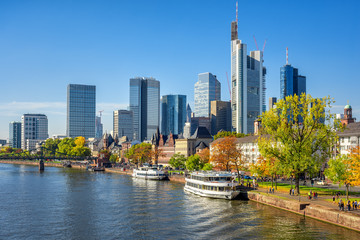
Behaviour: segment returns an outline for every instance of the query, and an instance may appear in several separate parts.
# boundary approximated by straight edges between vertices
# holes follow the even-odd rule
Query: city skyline
[[[134,76],[152,76],[161,82],[161,95],[174,94],[186,94],[189,104],[194,107],[193,85],[197,80],[197,74],[204,72],[211,72],[216,75],[223,86],[221,94],[224,101],[231,99],[227,88],[226,72],[230,74],[230,22],[235,19],[235,1],[220,3],[201,1],[194,3],[190,1],[177,4],[163,1],[130,3],[85,4],[81,3],[45,2],[32,3],[3,1],[0,5],[0,20],[3,37],[0,41],[1,63],[0,75],[3,85],[0,91],[4,99],[0,107],[0,139],[7,139],[9,134],[9,121],[20,121],[22,114],[35,112],[47,115],[49,123],[49,135],[65,134],[66,124],[66,95],[63,90],[70,83],[97,85],[97,112],[103,110],[104,133],[112,131],[112,114],[114,110],[125,109],[129,106],[128,79]],[[283,1],[272,3],[264,1],[256,5],[260,19],[251,18],[253,5],[249,2],[239,2],[239,37],[248,45],[248,49],[257,50],[252,36],[255,35],[261,48],[264,40],[267,39],[264,55],[264,65],[267,69],[266,83],[267,87],[266,100],[270,97],[279,97],[280,81],[280,67],[285,64],[285,49],[289,46],[289,63],[301,69],[301,73],[307,77],[307,92],[314,97],[332,96],[336,100],[334,112],[341,113],[348,100],[352,106],[354,117],[360,119],[360,105],[356,90],[359,85],[356,71],[356,57],[359,53],[359,22],[356,17],[357,1],[342,3],[327,1],[326,4],[320,2],[290,3]],[[137,31],[149,37],[144,41],[133,37]],[[306,18],[298,18],[299,14],[285,10],[290,8],[299,13],[307,11]],[[282,29],[287,29],[286,35]]]

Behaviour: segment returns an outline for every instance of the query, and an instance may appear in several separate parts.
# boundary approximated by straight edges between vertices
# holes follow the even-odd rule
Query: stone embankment
[[[356,214],[349,212],[344,212],[311,203],[305,202],[298,202],[293,200],[289,200],[283,199],[273,195],[267,195],[256,192],[250,191],[249,190],[248,195],[249,200],[255,201],[261,203],[299,214],[319,220],[323,221],[344,227],[358,231],[360,231],[360,216]]]
[[[0,160],[0,163],[12,164],[23,165],[39,166],[39,162],[37,161],[25,161],[7,160]],[[48,162],[44,162],[45,166],[48,167],[63,167],[63,164],[61,163]],[[72,168],[82,169],[86,169],[86,165],[84,164],[80,165],[74,164],[72,164]]]

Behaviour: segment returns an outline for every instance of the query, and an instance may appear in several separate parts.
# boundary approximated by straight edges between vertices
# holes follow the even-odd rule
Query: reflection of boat
[[[86,170],[91,171],[105,171],[105,167],[101,166],[97,166],[92,164],[88,165],[87,164]]]
[[[155,166],[150,167],[150,166],[141,167],[140,169],[134,169],[133,172],[132,176],[137,178],[141,178],[151,180],[163,180],[167,179],[167,178],[166,174],[155,165]]]
[[[193,172],[189,174],[185,177],[186,183],[184,189],[185,191],[190,192],[196,194],[200,196],[213,198],[228,199],[230,200],[236,198],[239,194],[241,190],[237,190],[238,183],[234,181],[234,176],[229,172],[216,172],[212,171],[208,172],[200,171],[202,172]]]
[[[70,161],[65,162],[63,163],[63,167],[67,168],[71,168],[72,166]]]

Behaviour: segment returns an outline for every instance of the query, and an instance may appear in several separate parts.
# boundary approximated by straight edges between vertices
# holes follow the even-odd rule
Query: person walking
[[[337,203],[335,201],[335,195],[333,195],[333,204]]]
[[[352,210],[351,209],[351,204],[350,200],[348,200],[347,205],[348,211]]]
[[[289,192],[290,197],[292,194],[292,187]]]
[[[356,199],[355,201],[355,209],[356,211],[358,207],[358,203]]]
[[[292,189],[292,194],[294,197],[295,193],[295,189]]]
[[[339,209],[341,212],[342,208],[342,200],[340,198],[340,200],[338,203]]]

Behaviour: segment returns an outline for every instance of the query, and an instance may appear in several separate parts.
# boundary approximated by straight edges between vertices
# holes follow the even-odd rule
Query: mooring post
[[[41,159],[39,162],[39,171],[44,171],[44,161]]]

